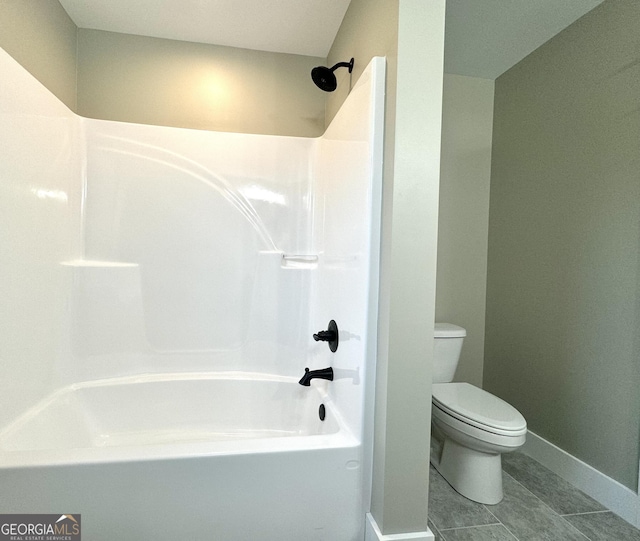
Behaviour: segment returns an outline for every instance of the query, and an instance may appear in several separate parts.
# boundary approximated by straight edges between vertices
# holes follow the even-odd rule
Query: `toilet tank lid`
[[[466,336],[466,330],[463,328],[454,324],[448,323],[435,323],[434,332],[434,338],[457,338]]]

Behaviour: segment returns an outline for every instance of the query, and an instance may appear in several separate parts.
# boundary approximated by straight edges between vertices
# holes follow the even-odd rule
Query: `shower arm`
[[[352,71],[354,63],[354,59],[353,58],[348,62],[340,62],[334,65],[333,67],[329,68],[332,72],[341,67],[347,67],[350,74]]]

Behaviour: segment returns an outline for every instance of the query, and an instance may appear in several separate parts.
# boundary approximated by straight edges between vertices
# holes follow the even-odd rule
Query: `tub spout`
[[[315,378],[323,379],[333,381],[333,369],[330,367],[328,368],[310,371],[309,368],[305,368],[305,373],[303,377],[299,380],[299,384],[305,386],[310,386],[310,381]]]

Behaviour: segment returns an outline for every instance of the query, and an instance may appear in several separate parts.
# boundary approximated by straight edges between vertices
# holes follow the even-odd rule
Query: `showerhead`
[[[320,66],[313,68],[311,72],[311,76],[314,83],[322,90],[328,92],[333,92],[337,87],[337,81],[334,72],[337,68],[344,67],[348,68],[349,73],[351,73],[354,65],[354,60],[353,58],[348,62],[341,62],[336,64],[331,68]]]
[[[312,79],[315,84],[322,90],[328,92],[334,91],[337,87],[337,81],[335,76],[333,72],[329,67],[319,66],[312,69],[311,74]]]

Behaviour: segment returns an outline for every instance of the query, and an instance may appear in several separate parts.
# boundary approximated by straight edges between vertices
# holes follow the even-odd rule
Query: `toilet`
[[[452,383],[466,333],[464,328],[448,323],[436,323],[434,335],[434,373],[432,391],[432,418],[431,463],[435,468],[457,492],[474,501],[485,504],[497,504],[503,499],[501,460],[501,454],[517,450],[525,443],[527,429],[526,420],[514,407],[494,395],[467,383]]]

